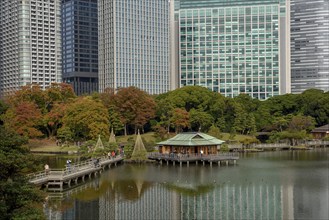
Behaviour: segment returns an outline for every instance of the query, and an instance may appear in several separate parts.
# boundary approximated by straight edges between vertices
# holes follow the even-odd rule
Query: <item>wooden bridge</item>
[[[246,146],[242,144],[229,144],[228,146],[230,150],[237,151],[244,151],[245,149],[249,149],[268,150],[287,150],[292,149],[295,147],[285,143],[270,143],[266,144],[253,144]],[[304,141],[300,144],[308,148],[321,147],[328,147],[329,145],[329,141],[313,140],[315,141]]]
[[[190,162],[195,162],[193,163],[198,164],[198,162],[202,163],[204,166],[206,162],[212,166],[212,163],[216,163],[220,166],[223,161],[227,166],[231,161],[235,164],[237,163],[236,162],[239,158],[238,153],[226,153],[202,155],[198,154],[176,154],[172,153],[172,154],[150,153],[148,156],[149,159],[158,161],[161,164],[166,161],[167,165],[171,162],[172,162],[174,166],[176,162],[180,164],[181,167],[183,163],[186,163],[188,167]]]
[[[95,159],[92,159],[80,162],[71,164],[64,169],[51,169],[47,172],[44,171],[30,174],[28,176],[29,182],[39,186],[45,185],[48,191],[63,191],[63,185],[66,184],[70,187],[73,181],[76,185],[79,179],[84,181],[85,177],[92,178],[92,175],[97,176],[97,174],[102,172],[108,165],[109,169],[112,164],[116,166],[119,162],[123,161],[123,157],[119,156],[113,158],[101,157],[97,163]]]

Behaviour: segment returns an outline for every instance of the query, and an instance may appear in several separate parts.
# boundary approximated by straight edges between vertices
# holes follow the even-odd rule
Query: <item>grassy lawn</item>
[[[44,139],[31,139],[27,145],[29,147],[31,151],[35,151],[54,152],[61,152],[72,151],[76,151],[78,148],[76,146],[72,146],[66,147],[57,146],[55,141],[54,140]]]
[[[251,139],[255,138],[252,136],[244,135],[236,134],[233,138],[233,142],[234,141],[240,142],[247,139]],[[219,139],[226,141],[230,140],[230,134],[228,133],[220,133],[222,134],[222,138]]]

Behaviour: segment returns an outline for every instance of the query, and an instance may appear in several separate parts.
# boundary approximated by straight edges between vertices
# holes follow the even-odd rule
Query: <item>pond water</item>
[[[329,149],[318,149],[307,151],[281,151],[246,154],[240,154],[240,158],[236,165],[222,166],[213,165],[212,167],[199,165],[181,166],[150,164],[143,165],[129,164],[123,164],[105,171],[98,177],[62,193],[50,193],[48,202],[45,206],[45,212],[49,219],[202,219],[317,219],[329,219],[328,209],[329,205],[329,166],[328,161]]]

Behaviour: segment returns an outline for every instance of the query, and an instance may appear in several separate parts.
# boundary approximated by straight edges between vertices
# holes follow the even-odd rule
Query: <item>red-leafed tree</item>
[[[24,86],[13,95],[7,98],[7,102],[11,108],[15,108],[23,103],[29,103],[33,104],[40,114],[39,120],[40,122],[38,126],[39,131],[43,133],[49,137],[56,135],[57,129],[60,127],[64,112],[66,104],[76,97],[71,86],[71,85],[63,83],[52,83],[48,89],[44,90],[38,85],[30,85]]]
[[[141,128],[142,132],[144,126],[150,119],[154,118],[155,114],[156,105],[154,99],[150,95],[143,91],[135,87],[124,88],[119,90],[116,94],[110,97],[110,101],[113,106],[115,106],[117,112],[119,113],[121,121],[125,126],[124,127],[125,135],[127,135],[127,126],[129,125],[133,126],[136,134],[138,128]]]
[[[3,116],[3,118],[4,124],[6,128],[15,130],[18,134],[31,138],[38,137],[42,136],[42,132],[39,131],[37,127],[41,125],[42,116],[41,112],[34,103],[24,101],[20,103],[13,107],[8,109],[7,111]]]

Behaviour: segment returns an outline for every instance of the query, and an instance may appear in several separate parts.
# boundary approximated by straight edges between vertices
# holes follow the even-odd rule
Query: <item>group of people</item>
[[[66,162],[66,168],[68,172],[71,172],[71,164],[72,162],[69,158]],[[115,158],[117,154],[116,153],[115,151],[111,151],[113,152],[108,152],[108,154],[107,154],[109,159],[111,159]],[[45,164],[44,167],[46,175],[48,175],[50,170],[49,165],[47,164]],[[94,159],[94,166],[96,167],[100,166],[99,161],[100,163],[100,159],[98,158],[96,159]],[[121,155],[123,155],[124,154],[123,149],[120,148],[118,153]]]
[[[108,152],[108,158],[111,159],[115,158],[116,156],[116,155],[115,151],[111,151],[113,152]]]

